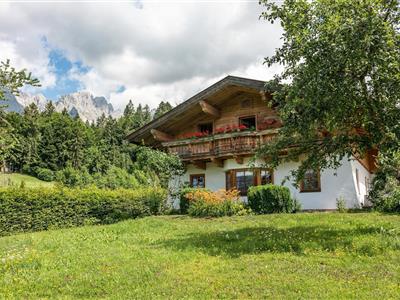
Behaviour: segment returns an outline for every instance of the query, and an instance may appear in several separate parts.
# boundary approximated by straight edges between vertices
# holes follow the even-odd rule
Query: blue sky
[[[82,83],[78,80],[71,76],[72,71],[79,74],[83,75],[88,73],[91,68],[87,67],[80,61],[72,61],[68,59],[65,55],[62,50],[56,49],[51,49],[51,46],[48,45],[46,38],[43,38],[44,43],[44,47],[48,47],[50,49],[48,54],[49,66],[52,69],[56,79],[55,85],[44,89],[40,92],[47,98],[53,100],[57,100],[61,96],[67,94],[73,93],[79,91],[83,89]],[[126,88],[122,85],[121,85],[112,92],[119,93],[124,92]]]
[[[53,71],[56,77],[56,82],[55,86],[50,87],[43,90],[42,91],[46,98],[53,100],[57,99],[62,95],[72,93],[78,91],[82,88],[80,83],[78,80],[69,78],[68,74],[74,66],[81,72],[84,73],[88,71],[88,68],[84,67],[81,62],[72,62],[67,59],[60,50],[51,50],[49,54],[49,65]]]

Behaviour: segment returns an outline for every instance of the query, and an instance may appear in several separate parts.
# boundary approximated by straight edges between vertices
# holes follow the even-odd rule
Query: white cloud
[[[41,84],[43,88],[46,88],[54,86],[56,79],[52,69],[48,64],[48,52],[41,47],[40,43],[36,44],[37,48],[30,48],[34,51],[26,52],[24,48],[19,47],[18,45],[23,45],[25,41],[20,40],[15,42],[0,39],[0,50],[1,60],[9,59],[12,64],[17,70],[26,69],[30,72],[36,77],[40,79]]]
[[[141,10],[131,3],[0,3],[0,59],[11,57],[15,63],[30,69],[40,78],[45,87],[53,85],[56,80],[48,63],[48,49],[42,46],[41,39],[45,36],[50,46],[62,50],[71,61],[80,61],[91,69],[85,74],[74,68],[69,74],[71,78],[79,80],[83,89],[98,95],[109,97],[115,106],[122,107],[131,98],[154,107],[161,100],[180,102],[208,85],[228,74],[245,76],[260,79],[270,79],[278,69],[269,69],[262,65],[263,57],[271,55],[279,44],[280,28],[258,19],[262,9],[257,2],[180,2],[144,2]],[[115,93],[121,85],[127,89],[121,93]],[[4,43],[13,50],[5,52]]]

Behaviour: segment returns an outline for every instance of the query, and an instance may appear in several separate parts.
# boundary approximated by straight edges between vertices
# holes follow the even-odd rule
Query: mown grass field
[[[43,181],[31,176],[17,173],[14,173],[10,174],[0,174],[0,186],[10,186],[8,185],[20,186],[22,181],[24,182],[26,187],[51,187],[55,184],[52,182],[47,182]]]
[[[0,298],[87,298],[140,299],[193,298],[290,299],[297,298],[354,299],[400,299],[400,216],[371,213],[342,214],[336,213],[303,213],[294,215],[274,215],[252,216],[212,219],[195,219],[184,216],[161,216],[128,221],[106,226],[94,226],[17,235],[0,238]]]

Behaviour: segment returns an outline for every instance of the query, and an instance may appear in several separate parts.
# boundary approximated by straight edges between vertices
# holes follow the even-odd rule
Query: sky
[[[263,63],[264,57],[271,56],[280,45],[281,27],[258,18],[264,8],[255,1],[180,1],[176,0],[154,1],[92,1],[66,0],[52,2],[48,0],[34,1],[30,0],[9,2],[0,0],[0,60],[10,59],[12,65],[18,68],[25,68],[41,81],[41,88],[26,88],[27,92],[34,94],[40,93],[55,101],[62,95],[78,91],[88,91],[97,96],[105,96],[117,108],[122,109],[131,98],[135,104],[147,104],[154,108],[164,99],[175,105],[228,75],[233,75],[269,81],[281,69],[279,65],[268,69]]]

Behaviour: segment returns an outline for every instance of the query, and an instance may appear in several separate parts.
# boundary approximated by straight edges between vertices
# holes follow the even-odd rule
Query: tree
[[[26,69],[19,70],[21,71],[16,71],[16,69],[10,65],[10,61],[8,58],[5,62],[3,61],[0,62],[0,100],[4,100],[5,93],[8,92],[12,94],[19,94],[19,89],[25,85],[40,86],[39,80],[32,77],[31,73],[27,73]]]
[[[45,108],[43,112],[43,114],[49,116],[55,112],[55,107],[52,101],[48,101],[45,106]]]
[[[306,169],[338,167],[342,159],[354,155],[363,156],[370,149],[378,149],[381,154],[399,148],[400,132],[400,46],[399,23],[400,15],[399,2],[395,0],[367,0],[363,1],[343,0],[339,1],[307,0],[291,1],[287,0],[280,4],[267,0],[261,2],[267,10],[261,16],[272,23],[279,20],[284,31],[283,44],[272,57],[267,58],[265,62],[268,66],[275,64],[283,64],[284,72],[266,86],[273,94],[272,104],[276,106],[284,125],[281,129],[275,142],[263,147],[259,154],[269,158],[269,165],[274,168],[283,161],[301,159],[301,166],[291,174],[298,180],[302,178]]]
[[[135,110],[132,100],[129,100],[129,101],[124,110],[123,116],[125,117],[129,117],[133,115],[135,111]]]
[[[26,107],[25,106],[23,117],[23,126],[21,129],[24,139],[19,140],[23,145],[24,163],[30,167],[30,168],[35,166],[39,163],[38,150],[39,145],[41,136],[39,128],[39,120],[40,114],[37,105],[34,103],[32,103]]]
[[[161,102],[158,106],[155,111],[154,118],[154,119],[159,117],[161,116],[172,109],[172,105],[167,101],[161,101]]]
[[[0,61],[0,100],[5,100],[5,93],[17,94],[19,93],[19,89],[25,85],[40,86],[38,79],[32,77],[31,73],[27,73],[25,69],[18,71],[10,65],[10,60]],[[10,156],[10,152],[15,144],[15,139],[12,133],[12,129],[6,119],[4,109],[4,105],[0,105],[0,171],[3,166],[6,158]]]

